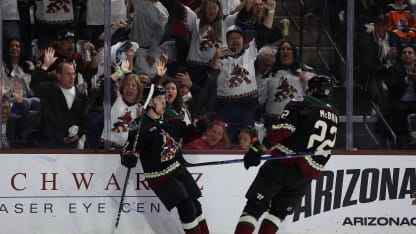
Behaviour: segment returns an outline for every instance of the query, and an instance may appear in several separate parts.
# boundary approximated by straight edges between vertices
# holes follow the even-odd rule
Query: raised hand
[[[156,68],[156,72],[158,76],[163,77],[164,77],[167,71],[167,69],[164,61],[161,60],[157,63]]]
[[[2,79],[1,82],[1,95],[3,96],[7,94],[9,92],[10,88],[7,81],[4,79]]]
[[[23,91],[22,84],[20,79],[13,81],[13,86],[11,90],[13,92],[11,92],[13,97],[17,103],[22,103],[23,101]]]
[[[44,57],[42,67],[43,65],[46,69],[48,68],[56,61],[57,57],[54,56],[56,50],[50,47],[46,49],[44,53]]]
[[[268,10],[275,10],[276,6],[276,1],[274,0],[268,0],[264,3],[264,7]]]
[[[125,60],[122,60],[121,67],[120,65],[121,70],[125,73],[129,73],[133,71],[130,68],[130,63],[127,59],[123,59]]]

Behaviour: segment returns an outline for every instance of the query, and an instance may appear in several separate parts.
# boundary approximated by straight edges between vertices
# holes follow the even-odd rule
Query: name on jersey
[[[338,116],[332,112],[330,111],[320,110],[320,117],[323,118],[333,121],[336,124],[338,124]]]

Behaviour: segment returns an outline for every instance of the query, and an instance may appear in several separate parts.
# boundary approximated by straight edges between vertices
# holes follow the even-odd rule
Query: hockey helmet
[[[308,82],[308,90],[313,90],[313,96],[318,97],[318,98],[321,97],[326,98],[331,94],[333,86],[333,82],[331,78],[327,76],[323,75],[319,75],[312,77]]]
[[[143,92],[143,98],[145,98],[144,109],[147,107],[151,99],[158,96],[162,96],[166,95],[166,91],[164,87],[157,85],[152,84],[149,86],[144,87]]]

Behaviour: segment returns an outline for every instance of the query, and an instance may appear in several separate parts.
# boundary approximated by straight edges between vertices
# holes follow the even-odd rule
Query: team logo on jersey
[[[244,82],[250,85],[251,81],[248,77],[249,73],[246,69],[241,67],[237,64],[233,64],[232,66],[231,77],[229,81],[229,87],[231,88],[240,86]]]
[[[135,121],[132,119],[131,112],[132,111],[125,111],[122,115],[118,117],[118,121],[114,123],[112,128],[111,131],[118,133],[122,132],[126,132],[129,130],[129,126],[134,122],[135,125]]]
[[[214,30],[213,30],[211,26],[208,26],[208,27],[205,33],[202,34],[202,40],[200,44],[200,49],[201,51],[205,51],[215,46],[217,47],[218,43],[221,42],[220,38],[216,34]]]
[[[162,129],[161,133],[163,140],[162,151],[160,155],[161,155],[161,162],[164,162],[169,160],[175,157],[176,153],[177,150],[179,145],[168,133],[163,130]]]
[[[49,13],[57,13],[62,10],[65,14],[66,13],[70,12],[70,8],[69,10],[70,5],[70,1],[68,0],[49,0],[50,4],[47,5],[47,9],[46,12]]]
[[[296,93],[298,93],[297,89],[288,83],[288,78],[286,77],[282,77],[280,80],[279,86],[275,89],[277,89],[277,91],[274,96],[274,101],[277,102],[281,102],[289,98],[292,99],[294,98]]]

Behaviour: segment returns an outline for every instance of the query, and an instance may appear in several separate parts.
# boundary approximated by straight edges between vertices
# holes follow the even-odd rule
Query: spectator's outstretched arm
[[[56,61],[57,57],[54,56],[55,50],[52,48],[47,48],[44,53],[44,56],[42,65],[38,68],[36,68],[32,75],[30,84],[30,88],[35,92],[35,95],[39,97],[39,90],[41,81],[45,81],[48,80],[49,74],[47,71],[52,64]]]
[[[274,0],[267,0],[265,4],[264,2],[264,6],[267,10],[267,14],[265,20],[264,19],[263,23],[267,28],[271,29],[273,24],[275,12],[276,5],[276,1]]]

